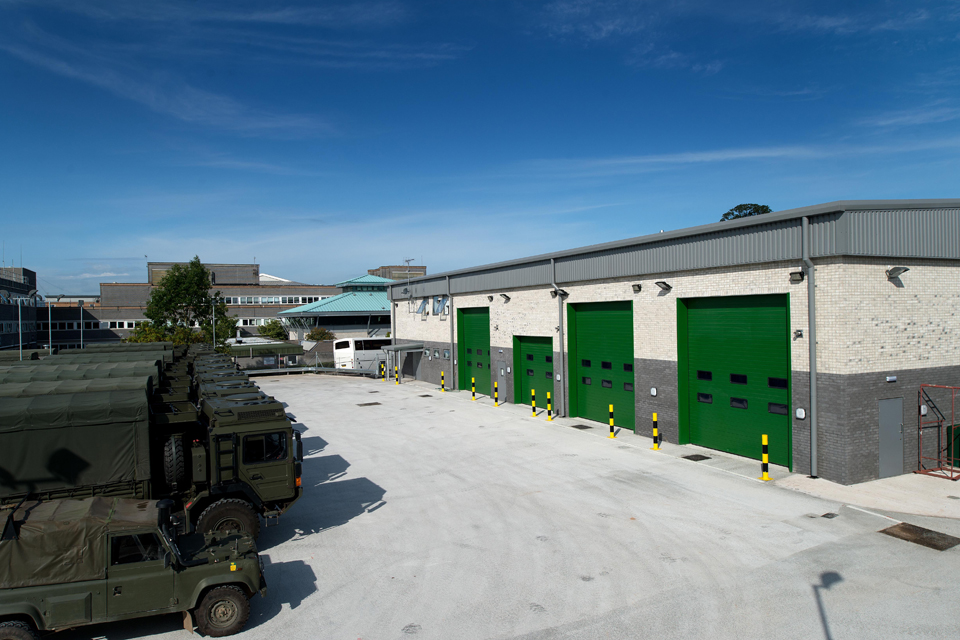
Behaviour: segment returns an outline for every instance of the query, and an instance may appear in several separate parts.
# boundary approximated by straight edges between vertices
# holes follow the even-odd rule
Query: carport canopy
[[[383,347],[383,350],[389,352],[398,352],[405,351],[420,350],[424,348],[424,342],[416,342],[414,343],[410,343],[395,345],[390,345]]]

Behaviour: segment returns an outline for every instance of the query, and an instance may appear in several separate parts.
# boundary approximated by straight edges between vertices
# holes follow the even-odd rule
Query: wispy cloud
[[[95,278],[118,277],[125,277],[131,275],[128,273],[100,272],[102,273],[85,273],[73,275],[59,276],[59,279],[70,280],[91,279]]]
[[[948,104],[939,103],[930,105],[926,105],[904,110],[891,111],[861,119],[858,124],[866,126],[882,128],[893,128],[942,123],[960,119],[960,107],[952,106]]]
[[[45,32],[33,26],[23,29],[24,38],[19,42],[12,42],[8,39],[0,43],[0,49],[24,61],[51,72],[96,86],[119,97],[139,103],[156,112],[190,123],[234,131],[248,135],[315,135],[332,133],[333,129],[329,124],[311,116],[278,113],[247,106],[232,98],[195,87],[167,73],[144,73],[123,63],[82,48]]]
[[[598,41],[635,34],[647,29],[653,21],[653,12],[647,3],[627,0],[558,0],[547,4],[543,7],[543,26],[552,36],[584,38],[589,41]]]

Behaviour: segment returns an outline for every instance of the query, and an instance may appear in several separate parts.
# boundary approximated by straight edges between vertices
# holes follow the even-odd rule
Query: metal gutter
[[[810,410],[810,421],[811,449],[810,462],[811,466],[810,477],[818,478],[818,444],[817,397],[817,348],[816,325],[816,299],[815,268],[810,258],[810,234],[809,217],[802,217],[801,250],[807,281],[809,362]]]

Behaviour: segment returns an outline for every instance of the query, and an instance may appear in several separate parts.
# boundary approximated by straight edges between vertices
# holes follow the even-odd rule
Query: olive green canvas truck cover
[[[0,403],[0,501],[8,503],[30,493],[148,481],[150,477],[149,437],[149,405],[145,390],[124,390],[2,399]]]
[[[94,343],[86,344],[83,349],[68,349],[60,350],[59,354],[86,353],[126,352],[143,351],[161,351],[172,350],[174,346],[172,342],[153,342],[149,343]]]
[[[43,364],[113,362],[121,362],[152,359],[162,360],[166,363],[172,363],[174,359],[174,351],[134,351],[130,352],[83,353],[60,355],[56,355],[45,358],[38,362]]]
[[[0,366],[0,382],[24,382],[48,380],[86,379],[137,376],[152,376],[157,382],[163,372],[163,361],[145,359],[141,361],[120,362],[56,364],[51,361],[49,364],[34,363],[17,366]]]
[[[143,377],[109,378],[86,380],[41,381],[17,383],[0,383],[0,397],[25,397],[45,395],[52,395],[106,391],[135,390],[145,390],[148,396],[152,395],[154,389],[152,376]]]
[[[83,499],[57,500],[46,502],[26,502],[18,508],[12,520],[19,522],[17,538],[0,541],[0,589],[60,584],[106,578],[105,539],[108,532],[142,529],[157,526],[157,513],[154,502],[95,497]],[[5,523],[12,509],[0,511],[0,517]]]

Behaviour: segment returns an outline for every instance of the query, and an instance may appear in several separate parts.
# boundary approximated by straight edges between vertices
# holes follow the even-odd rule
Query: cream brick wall
[[[953,261],[901,261],[893,262],[870,259],[846,258],[842,261],[817,266],[818,338],[818,364],[825,373],[853,374],[960,365],[960,263]],[[899,287],[887,279],[884,271],[893,266],[905,266],[911,270],[901,276]]]
[[[928,261],[921,263],[896,263],[912,269],[902,277],[903,289],[886,280],[884,270],[894,265],[876,260],[847,259],[817,264],[818,370],[823,373],[847,374],[956,365],[960,358],[960,262]],[[633,300],[635,358],[675,361],[677,357],[676,311],[678,298],[774,294],[790,294],[791,365],[794,370],[808,371],[807,283],[790,284],[789,273],[801,269],[797,261],[693,271],[561,285],[569,294],[566,303]],[[511,348],[514,335],[553,336],[555,349],[559,351],[557,301],[549,295],[550,287],[503,291],[512,299],[505,303],[497,292],[454,297],[455,308],[490,307],[491,347]],[[450,319],[442,320],[430,314],[424,321],[419,314],[409,313],[403,300],[396,311],[396,338],[448,342]],[[665,279],[674,289],[664,295],[653,282]],[[631,284],[642,283],[641,293],[633,294]],[[803,328],[803,338],[795,339],[791,333]]]

